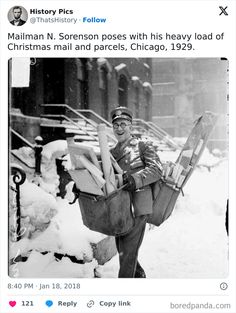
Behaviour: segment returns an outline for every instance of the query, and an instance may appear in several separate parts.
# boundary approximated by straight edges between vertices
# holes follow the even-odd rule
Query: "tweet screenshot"
[[[0,4],[1,29],[0,76],[0,190],[1,194],[0,227],[0,313],[104,313],[235,312],[235,263],[236,242],[235,238],[236,138],[235,81],[236,63],[236,2],[232,0],[189,1],[167,0],[28,1],[2,0]]]

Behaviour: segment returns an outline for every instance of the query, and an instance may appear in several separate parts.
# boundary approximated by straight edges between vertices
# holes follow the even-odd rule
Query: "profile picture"
[[[26,9],[21,6],[15,6],[11,8],[8,13],[8,19],[11,24],[15,26],[21,26],[25,24],[28,18],[28,14],[26,10]]]

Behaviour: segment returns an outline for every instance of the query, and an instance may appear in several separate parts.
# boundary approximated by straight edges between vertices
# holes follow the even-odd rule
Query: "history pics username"
[[[31,15],[56,16],[57,14],[60,15],[72,15],[74,14],[74,10],[61,8],[62,9],[30,9],[29,12]],[[105,23],[107,22],[107,18],[106,17],[88,16],[90,17],[85,16],[83,17],[78,19],[78,21],[85,23]]]

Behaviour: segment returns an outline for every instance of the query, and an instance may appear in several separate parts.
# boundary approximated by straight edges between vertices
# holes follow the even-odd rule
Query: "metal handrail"
[[[34,151],[35,161],[35,166],[32,166],[30,165],[12,150],[10,151],[12,156],[22,163],[24,166],[30,169],[34,169],[35,171],[35,175],[41,175],[41,168],[40,170],[41,165],[41,161],[42,155],[41,153],[43,149],[42,143],[43,139],[42,140],[41,136],[37,136],[35,139],[36,144],[34,145],[32,144],[17,132],[11,128],[10,129],[11,133],[12,133],[18,137],[24,143],[31,149]]]
[[[43,117],[47,117],[50,118],[54,117],[66,120],[77,127],[78,129],[82,131],[87,135],[94,139],[96,141],[97,141],[97,137],[96,137],[92,135],[85,129],[84,129],[71,119],[65,115],[60,114],[56,115],[58,114],[47,114],[43,115]]]
[[[41,106],[43,107],[64,108],[73,113],[78,117],[85,121],[94,129],[96,130],[96,126],[86,117],[85,117],[83,113],[89,113],[100,120],[110,128],[112,128],[112,125],[102,117],[98,114],[92,110],[88,109],[77,109],[77,110],[70,107],[69,105],[65,104],[42,104]],[[153,123],[151,122],[147,122],[141,119],[135,119],[133,120],[134,124],[136,122],[142,125],[142,127],[146,128],[146,130],[152,131],[154,135],[155,136],[159,139],[163,141],[172,148],[177,149],[180,147],[171,139],[170,135]],[[71,123],[75,125],[81,130],[96,140],[98,139],[96,138],[95,138],[90,134],[80,127],[71,119],[64,115],[58,115],[52,114],[50,115],[44,115],[42,116],[49,117],[58,117],[56,116],[62,117]],[[108,133],[107,134],[107,135],[111,140],[115,142],[117,141],[115,137]]]
[[[13,156],[25,166],[30,169],[35,169],[35,167],[31,166],[28,164],[21,158],[14,153],[14,151],[10,150],[12,151],[10,151]]]
[[[17,132],[13,129],[10,126],[10,132],[17,136],[17,137],[29,147],[33,150],[34,150],[34,145],[33,145],[27,140]],[[12,150],[10,151],[11,155],[19,161],[25,166],[30,169],[35,169],[35,167],[31,166],[27,163],[13,151]]]
[[[168,133],[161,128],[151,121],[146,122],[153,127],[165,136],[170,136]]]
[[[147,131],[148,130],[154,131],[153,132],[160,140],[162,140],[164,136],[163,135],[163,134],[148,124],[149,123],[141,119],[135,119],[133,120],[135,124],[135,122],[138,124],[142,124],[142,127],[146,127]]]
[[[14,238],[18,242],[21,238],[24,232],[24,230],[25,229],[21,228],[21,206],[20,199],[21,201],[20,192],[20,185],[21,185],[25,182],[26,178],[26,174],[23,169],[13,165],[11,165],[11,173],[13,176],[13,181],[15,185],[15,188],[13,189],[16,193],[16,212],[15,221],[16,225],[11,225],[13,226]],[[23,233],[22,231],[23,229]]]
[[[34,149],[34,145],[32,144],[17,132],[13,129],[10,127],[10,132],[11,132],[24,142],[26,145],[33,149]]]
[[[92,122],[82,114],[78,112],[74,109],[69,106],[70,105],[64,104],[41,104],[42,107],[53,107],[64,108],[73,113],[78,117],[79,117],[85,121],[90,125],[96,130],[96,128]],[[107,133],[107,135],[112,141],[116,142],[116,139],[111,134]],[[56,117],[58,115],[51,114],[51,118],[52,117]],[[79,128],[77,124],[70,119],[73,124],[74,124]],[[60,115],[66,117],[67,121],[69,118],[66,116],[64,115]],[[88,133],[87,134],[92,137],[93,136]],[[44,115],[45,117],[50,115]],[[98,139],[96,138],[95,140],[97,141]]]
[[[77,112],[83,112],[81,113],[85,112],[83,113],[89,113],[93,115],[108,126],[108,127],[112,128],[112,124],[110,123],[98,114],[92,110],[88,109],[78,109]]]
[[[89,119],[88,119],[78,112],[68,105],[66,104],[41,104],[41,107],[52,107],[65,108],[69,110],[71,112],[78,116],[84,120],[89,124],[94,127],[94,126]],[[53,116],[54,116],[54,114],[50,114]]]
[[[143,125],[148,129],[146,130],[151,130],[157,137],[159,139],[163,141],[168,145],[175,149],[179,148],[177,144],[174,141],[170,140],[170,135],[163,130],[161,128],[161,132],[159,127],[155,127],[152,125],[150,125],[150,122],[147,122],[141,119],[134,119],[134,122],[136,122]]]
[[[180,145],[174,141],[174,139],[164,130],[151,121],[149,121],[148,124],[149,124],[156,129],[160,131],[159,132],[163,134],[164,138],[172,144],[177,149],[181,148],[181,145]]]
[[[165,137],[166,134],[164,134],[164,130],[163,132],[160,128],[156,128],[152,125],[150,125],[150,123],[145,121],[141,119],[133,119],[139,123],[143,124],[148,128],[146,129],[150,129],[159,136],[160,139],[164,139],[162,138]]]

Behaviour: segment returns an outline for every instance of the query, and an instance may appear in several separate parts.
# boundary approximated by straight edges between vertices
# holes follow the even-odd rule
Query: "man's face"
[[[13,13],[14,17],[16,20],[19,19],[20,19],[21,15],[22,14],[21,9],[17,8],[18,9],[14,9]]]
[[[121,143],[125,141],[130,137],[131,137],[132,125],[128,120],[122,119],[118,119],[114,122],[113,123],[113,131],[115,136],[118,141],[119,142]]]

